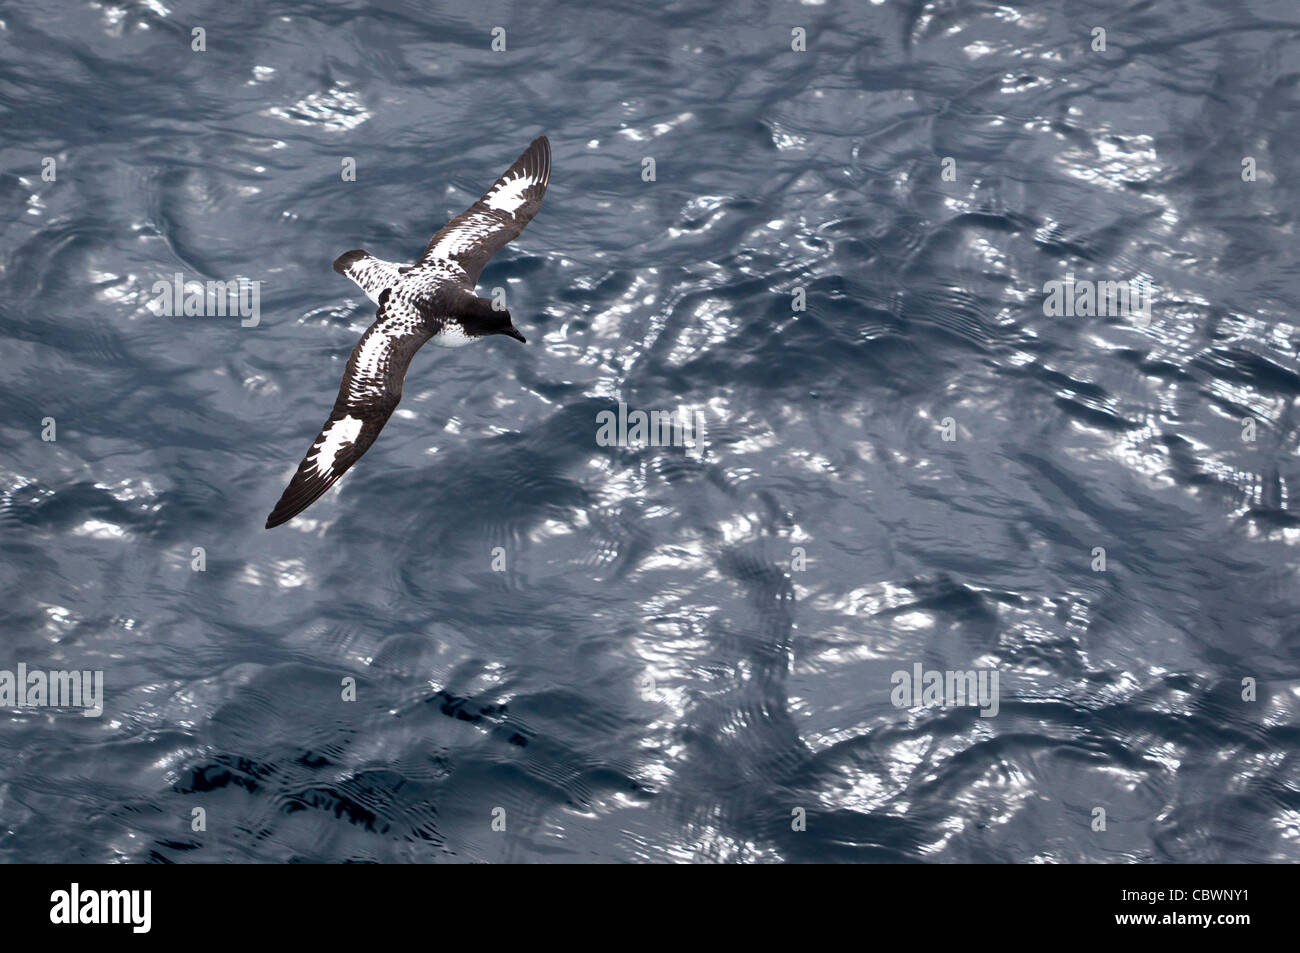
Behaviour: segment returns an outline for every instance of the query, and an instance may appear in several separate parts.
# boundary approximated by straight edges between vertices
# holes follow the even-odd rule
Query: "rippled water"
[[[1290,1],[1231,3],[462,3],[458,14],[423,3],[6,3],[0,6],[0,422],[5,649],[0,666],[104,671],[104,717],[29,707],[0,714],[0,856],[9,861],[857,861],[1294,861],[1300,858],[1300,635],[1295,563],[1300,381],[1295,213],[1300,192],[1300,13]],[[505,339],[416,355],[399,411],[366,457],[306,515],[270,533],[261,524],[330,408],[348,352],[374,309],[329,263],[353,246],[404,262],[544,131],[555,156],[542,213],[485,271],[479,289],[504,288],[527,346]],[[188,279],[261,281],[260,319],[156,316],[153,285],[179,271]],[[698,411],[706,426],[699,449],[599,446],[595,416],[624,402],[629,409]],[[999,712],[892,704],[893,672],[996,670]],[[1151,318],[1048,316],[1043,285],[1069,277],[1152,285]]]

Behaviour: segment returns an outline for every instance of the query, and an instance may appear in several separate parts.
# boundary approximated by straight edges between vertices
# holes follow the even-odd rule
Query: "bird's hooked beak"
[[[522,343],[526,343],[526,339],[524,337],[517,329],[511,326],[497,333],[500,333],[511,337]]]

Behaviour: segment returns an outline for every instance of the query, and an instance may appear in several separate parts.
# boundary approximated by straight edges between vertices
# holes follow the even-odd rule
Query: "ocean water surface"
[[[375,2],[3,2],[0,6],[0,518],[3,669],[103,672],[103,715],[14,703],[0,712],[0,858],[12,862],[1294,862],[1300,859],[1300,632],[1297,578],[1300,400],[1296,211],[1300,197],[1300,8],[1288,0],[1096,2]],[[456,351],[425,347],[412,362],[401,406],[364,459],[302,517],[269,532],[262,523],[330,410],[348,354],[375,308],[329,264],[351,247],[407,262],[542,132],[554,153],[542,212],[484,271],[478,293],[501,289],[527,345],[499,337]],[[160,315],[158,286],[181,280],[258,283],[256,315]],[[596,416],[620,408],[701,419],[696,446],[603,445]],[[1149,306],[1099,314],[1053,314],[1051,282],[1150,288]],[[984,706],[901,695],[918,670],[998,679]]]

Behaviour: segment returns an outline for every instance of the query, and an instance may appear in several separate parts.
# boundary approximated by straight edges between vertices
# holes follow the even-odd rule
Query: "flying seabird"
[[[539,210],[549,179],[551,154],[546,136],[537,137],[485,195],[435,234],[415,265],[399,265],[373,257],[364,250],[347,251],[332,263],[335,271],[353,280],[378,307],[376,318],[352,350],[331,415],[265,523],[268,529],[288,521],[324,494],[370,447],[400,401],[404,377],[413,355],[426,341],[442,347],[460,347],[482,337],[501,334],[525,343],[525,338],[512,324],[509,310],[495,310],[491,300],[474,295],[475,284],[489,259],[522,231]]]

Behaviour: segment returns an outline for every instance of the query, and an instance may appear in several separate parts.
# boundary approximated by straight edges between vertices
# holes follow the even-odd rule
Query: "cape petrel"
[[[540,208],[549,179],[551,154],[546,136],[537,137],[485,195],[434,235],[415,265],[399,265],[373,257],[364,250],[347,251],[332,263],[335,271],[353,280],[378,307],[376,319],[352,350],[332,413],[265,523],[268,529],[287,522],[323,495],[371,446],[401,399],[404,377],[414,353],[427,341],[442,347],[460,347],[482,337],[501,334],[525,343],[525,338],[512,324],[509,310],[495,310],[490,299],[475,296],[474,287],[489,258],[522,232]]]

